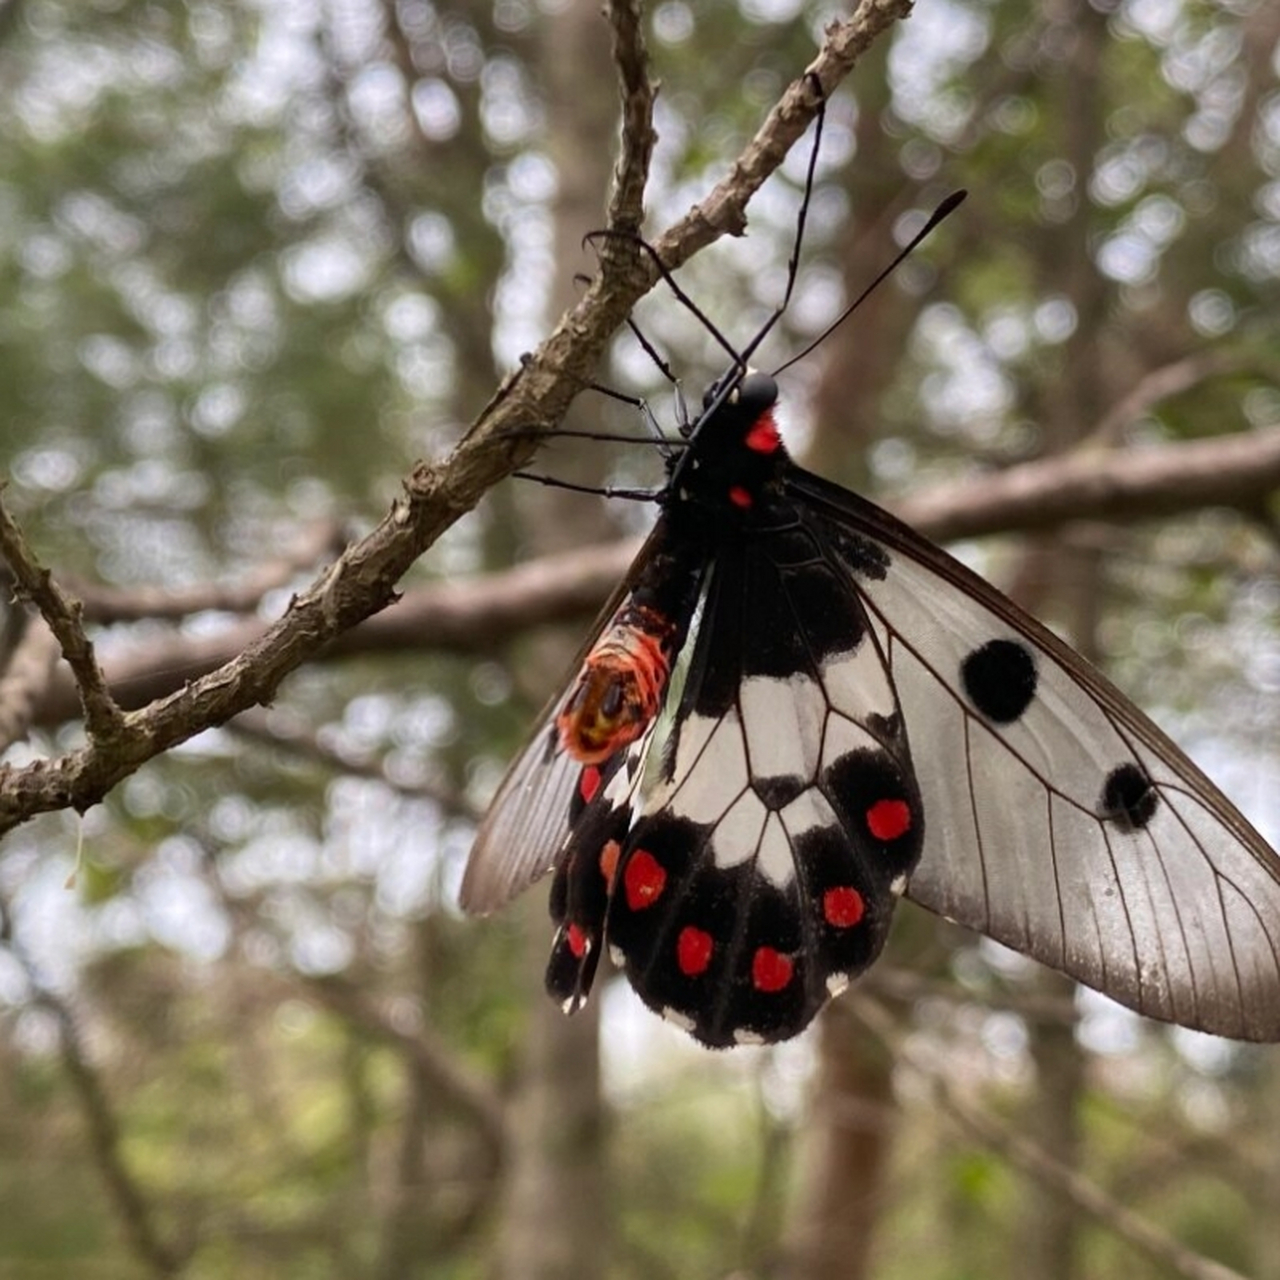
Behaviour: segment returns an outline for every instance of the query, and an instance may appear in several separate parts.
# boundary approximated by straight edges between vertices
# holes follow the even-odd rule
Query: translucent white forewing
[[[1148,1016],[1223,1035],[1265,1042],[1280,1039],[1280,859],[1197,767],[1099,673],[977,575],[875,507],[804,472],[791,482],[834,523],[833,540],[851,532],[884,553],[848,556],[887,661],[902,711],[924,806],[927,838],[907,895],[927,907],[1053,966]]]

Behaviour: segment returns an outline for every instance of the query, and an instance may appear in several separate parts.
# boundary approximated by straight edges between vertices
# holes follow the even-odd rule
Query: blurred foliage
[[[545,331],[550,290],[592,261],[553,262],[550,246],[562,186],[547,135],[546,65],[568,6],[524,0],[257,0],[243,5],[153,0],[10,0],[0,11],[0,386],[7,501],[55,570],[117,587],[236,580],[324,515],[358,527],[379,518],[415,458],[441,456],[504,373]],[[547,689],[524,646],[467,660],[431,654],[328,663],[297,674],[275,715],[312,731],[319,754],[222,729],[149,766],[80,823],[53,817],[14,832],[0,852],[0,1277],[488,1275],[500,1211],[497,1173],[469,1104],[431,1086],[404,1044],[420,1034],[500,1107],[514,1092],[528,1014],[526,916],[464,923],[451,904],[475,813]],[[816,336],[938,198],[963,184],[971,198],[865,310],[790,374],[791,429],[826,473],[887,495],[1074,445],[1147,373],[1214,352],[1223,367],[1124,423],[1120,443],[1214,435],[1280,423],[1280,101],[1270,0],[918,0],[915,13],[832,100],[795,299],[767,350],[775,364]],[[705,1055],[609,986],[602,994],[616,1276],[776,1275],[815,1062],[812,1036],[772,1052]],[[1172,720],[1274,836],[1277,690],[1277,583],[1268,514],[1198,513],[1153,529],[1091,531],[1107,562],[1096,641],[1124,686]],[[1255,1117],[1276,1117],[1280,1078],[1267,1054],[1154,1030],[1093,1001],[1079,1032],[1090,1060],[1083,1171],[1189,1246],[1258,1276],[1270,1275],[1280,1170]],[[811,55],[826,9],[794,0],[664,0],[648,14],[661,137],[648,204],[655,231],[704,193]],[[1016,1228],[1027,1175],[945,1123],[909,1071],[892,1103],[898,1129],[872,1255],[874,1276],[926,1280],[1018,1274]],[[1017,1004],[1029,977],[918,917],[903,922],[895,957],[947,990],[901,1007],[952,1083],[1014,1125],[1033,1086]],[[700,255],[681,280],[731,341],[745,341],[782,295],[808,154],[803,143],[753,205],[749,235]],[[503,491],[423,560],[420,576],[458,577],[530,546],[538,508]],[[659,290],[639,307],[638,321],[697,396],[724,356],[700,323]],[[1097,1225],[1081,1221],[1081,1274],[1138,1280],[1161,1272]],[[603,375],[674,422],[672,395],[626,334]],[[117,1165],[140,1190],[157,1249],[122,1206]],[[644,483],[652,460],[621,452],[608,466],[626,483]],[[46,730],[14,759],[76,742],[69,727]],[[160,630],[138,622],[103,635],[108,652]],[[826,412],[821,388],[844,365],[856,383]],[[629,409],[592,404],[612,430],[637,428]],[[609,76],[604,23],[587,77]],[[68,1043],[94,1068],[91,1083],[68,1068]],[[333,1000],[332,979],[361,996],[359,1011]],[[181,627],[195,637],[225,620],[198,616]]]

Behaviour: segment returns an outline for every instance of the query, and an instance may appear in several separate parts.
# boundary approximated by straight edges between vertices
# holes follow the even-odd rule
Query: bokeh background
[[[466,615],[450,638],[396,619],[444,588],[506,584],[505,567],[635,535],[652,510],[509,482],[454,528],[405,581],[406,606],[290,678],[277,703],[147,765],[82,820],[56,815],[15,830],[0,848],[0,1277],[745,1278],[939,1279],[1193,1276],[1205,1256],[1259,1280],[1280,1278],[1279,1052],[1155,1027],[909,905],[876,972],[798,1041],[771,1050],[701,1051],[603,974],[590,1009],[569,1022],[541,995],[546,890],[483,922],[460,917],[455,892],[478,813],[587,627],[598,582],[557,626]],[[582,236],[601,225],[617,122],[608,30],[594,0],[6,1],[0,5],[0,442],[7,501],[44,559],[80,596],[122,696],[143,700],[233,654],[344,542],[380,518],[416,458],[439,459],[594,268]],[[922,0],[831,100],[795,298],[760,362],[777,365],[824,327],[947,191],[967,186],[970,199],[889,284],[785,378],[787,437],[810,468],[885,501],[1071,449],[1129,448],[1280,427],[1280,6],[1265,0]],[[1273,840],[1280,834],[1280,576],[1275,511],[1254,503],[1117,526],[1079,522],[1042,539],[990,539],[958,550],[1098,661],[1191,752]],[[661,135],[647,205],[655,233],[709,189],[812,54],[829,10],[800,0],[662,0],[647,12]],[[751,206],[748,235],[699,255],[680,280],[732,341],[745,341],[781,295],[809,151],[806,140]],[[695,402],[724,357],[696,320],[659,288],[636,314]],[[564,440],[539,455],[542,471],[581,484],[657,484],[655,450]],[[670,387],[625,332],[598,376],[676,421]],[[55,687],[7,761],[20,764],[81,741],[74,701]],[[634,410],[587,392],[572,426],[643,435]],[[7,603],[0,652],[17,643],[26,615]],[[546,561],[557,582],[581,565]]]

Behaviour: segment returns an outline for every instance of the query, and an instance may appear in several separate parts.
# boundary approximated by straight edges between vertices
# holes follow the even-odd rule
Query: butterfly
[[[1280,857],[1177,746],[1088,662],[972,570],[870,501],[805,470],[790,458],[777,426],[778,379],[747,367],[760,333],[711,388],[668,463],[656,524],[493,800],[465,869],[460,897],[465,910],[488,913],[551,870],[552,945],[546,987],[568,1013],[582,1007],[607,946],[644,1003],[709,1047],[778,1042],[797,1034],[880,954],[902,896],[1036,959],[1150,1017],[1241,1040],[1280,1041]]]

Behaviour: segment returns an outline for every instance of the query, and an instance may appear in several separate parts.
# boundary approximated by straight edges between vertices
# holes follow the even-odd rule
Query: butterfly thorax
[[[750,372],[724,392],[723,380],[708,391],[705,411],[691,429],[688,447],[675,465],[663,501],[668,514],[685,525],[700,526],[702,533],[715,539],[754,521],[770,500],[781,494],[782,479],[789,460],[774,417],[778,396],[777,383],[767,374]]]

